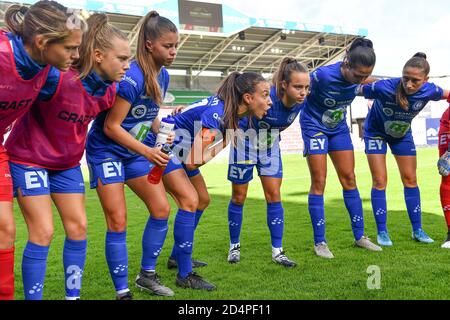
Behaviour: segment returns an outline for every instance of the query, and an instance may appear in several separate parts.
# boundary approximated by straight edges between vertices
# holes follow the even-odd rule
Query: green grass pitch
[[[210,163],[201,170],[207,182],[212,201],[204,215],[196,232],[193,257],[209,262],[209,266],[197,271],[203,276],[217,285],[217,292],[201,292],[176,288],[175,283],[176,272],[165,267],[173,242],[173,224],[176,208],[173,202],[168,235],[157,266],[157,272],[161,275],[163,283],[172,288],[176,294],[174,298],[161,298],[150,296],[135,289],[134,279],[139,270],[141,251],[141,237],[148,215],[144,204],[127,189],[128,219],[129,285],[136,299],[276,299],[446,299],[450,294],[450,288],[447,280],[450,274],[450,252],[439,248],[446,237],[446,227],[440,207],[439,194],[440,178],[436,170],[437,148],[425,148],[418,151],[418,176],[422,197],[423,227],[436,242],[430,245],[422,245],[411,240],[411,229],[403,197],[403,189],[394,158],[388,155],[389,182],[388,187],[388,227],[395,247],[386,249],[381,253],[371,253],[354,247],[349,217],[343,201],[341,187],[330,162],[325,198],[327,241],[336,258],[328,262],[316,257],[313,251],[312,229],[307,207],[307,198],[310,180],[306,162],[300,155],[287,155],[283,157],[284,173],[282,192],[285,219],[284,246],[289,257],[298,263],[297,268],[289,271],[271,262],[271,249],[269,232],[266,222],[266,205],[260,182],[257,178],[251,183],[245,208],[241,240],[241,262],[237,265],[229,265],[226,260],[229,246],[227,218],[227,208],[232,188],[226,178],[227,166],[223,163]],[[115,299],[115,294],[104,255],[105,224],[102,210],[95,191],[89,190],[87,185],[88,251],[86,266],[83,278],[82,299]],[[64,234],[60,220],[55,210],[55,236],[49,254],[44,294],[44,299],[64,299],[64,279],[62,263],[62,253]],[[365,211],[366,234],[376,241],[376,229],[370,202],[371,180],[369,169],[364,154],[359,151],[356,155],[356,176]],[[23,250],[27,237],[27,230],[16,202],[15,213],[17,228],[16,255],[16,299],[23,299],[21,279],[21,262]],[[371,290],[367,288],[368,275],[367,268],[374,265],[381,269],[381,290]]]

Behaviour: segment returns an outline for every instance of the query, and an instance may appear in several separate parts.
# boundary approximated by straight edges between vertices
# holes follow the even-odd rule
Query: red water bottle
[[[161,180],[161,178],[165,169],[165,167],[162,167],[155,165],[150,171],[147,178],[149,183],[154,184],[158,184]],[[169,145],[168,144],[164,144],[161,150],[164,153],[168,155],[170,154],[171,150]]]

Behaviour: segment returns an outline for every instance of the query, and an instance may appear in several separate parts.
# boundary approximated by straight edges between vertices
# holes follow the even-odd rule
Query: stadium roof
[[[368,35],[366,29],[355,29],[347,30],[340,27],[323,25],[313,25],[296,22],[290,22],[251,18],[224,5],[203,3],[181,0],[155,0],[151,1],[141,0],[134,0],[132,5],[125,0],[88,1],[60,0],[64,5],[85,10],[90,12],[97,11],[107,12],[111,22],[128,34],[134,52],[137,40],[137,33],[143,15],[150,10],[157,10],[160,14],[169,18],[180,28],[180,45],[177,58],[171,69],[183,69],[193,79],[202,75],[202,71],[219,71],[225,74],[231,71],[253,71],[267,73],[272,73],[285,56],[293,56],[304,63],[312,70],[328,63],[342,54],[356,37]],[[0,4],[0,26],[3,26],[3,14],[9,3],[3,0]],[[221,25],[213,26],[201,25],[203,21],[198,22],[200,18],[210,19],[206,24],[220,20]],[[182,19],[198,19],[191,23]],[[35,0],[25,0],[26,3],[34,4]],[[187,13],[192,15],[187,18],[182,16]]]

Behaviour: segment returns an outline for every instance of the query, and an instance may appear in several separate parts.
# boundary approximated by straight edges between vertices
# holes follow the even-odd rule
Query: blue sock
[[[120,233],[108,231],[106,235],[105,246],[105,251],[107,263],[109,268],[111,277],[116,291],[120,291],[128,288],[128,256],[126,240],[126,232],[120,232]]]
[[[202,216],[204,211],[202,210],[197,210],[195,214],[195,216],[194,231],[195,231]],[[174,245],[172,249],[171,256],[172,258],[176,258],[176,246]]]
[[[155,271],[157,259],[159,256],[163,246],[167,234],[168,228],[168,221],[166,218],[165,220],[155,219],[149,216],[143,235],[142,242],[143,254],[142,252],[141,269],[149,271]]]
[[[49,248],[48,246],[41,246],[28,241],[24,250],[22,264],[22,275],[24,292],[25,300],[42,300],[44,283],[46,270],[46,265]]]
[[[275,203],[267,203],[267,223],[270,231],[272,246],[274,248],[282,248],[282,243],[284,227],[284,210],[280,201]]]
[[[65,274],[65,282],[66,298],[79,298],[82,282],[82,278],[85,264],[87,247],[87,240],[76,241],[66,238],[65,240],[63,254],[63,262]]]
[[[343,195],[345,204],[350,216],[352,228],[355,240],[360,240],[364,235],[364,223],[362,202],[360,196],[358,189],[353,190],[344,190]]]
[[[174,238],[175,242],[174,247],[176,247],[175,254],[178,266],[178,272],[181,278],[186,278],[188,274],[192,272],[192,264],[191,259],[194,235],[195,217],[195,213],[186,211],[179,209],[176,216],[174,226]]]
[[[243,207],[244,206],[235,204],[231,201],[229,202],[228,211],[228,221],[230,238],[230,242],[231,244],[235,244],[240,243],[240,236],[243,217]]]
[[[420,191],[418,187],[414,188],[408,188],[404,187],[404,195],[408,213],[412,225],[413,231],[415,231],[422,228],[421,217],[421,206]]]
[[[312,195],[310,194],[308,198],[308,208],[313,228],[314,240],[315,244],[320,244],[318,243],[326,242],[325,233],[325,224],[326,224],[325,220],[324,199],[324,195]]]
[[[377,229],[378,233],[387,232],[387,209],[386,194],[386,190],[382,190],[372,189],[371,196],[372,207],[375,219],[377,225]]]
[[[202,210],[197,210],[195,214],[195,223],[194,228],[196,229],[198,225],[204,211]]]

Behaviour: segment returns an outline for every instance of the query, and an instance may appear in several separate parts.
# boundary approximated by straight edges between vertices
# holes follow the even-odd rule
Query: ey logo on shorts
[[[243,180],[246,173],[249,169],[239,168],[240,167],[231,166],[230,168],[230,172],[229,176],[234,179],[241,180]]]
[[[120,176],[122,176],[122,172],[121,167],[122,169],[122,163],[120,162],[108,162],[102,164],[103,172],[105,178],[110,178]]]
[[[24,173],[26,186],[26,189],[34,189],[44,187],[44,188],[48,188],[48,173],[45,171],[28,171]]]
[[[326,139],[324,138],[318,138],[316,139],[311,139],[310,142],[310,150],[323,150],[325,149],[325,145]]]
[[[368,149],[371,151],[375,151],[382,150],[383,148],[383,141],[381,140],[368,140]]]

